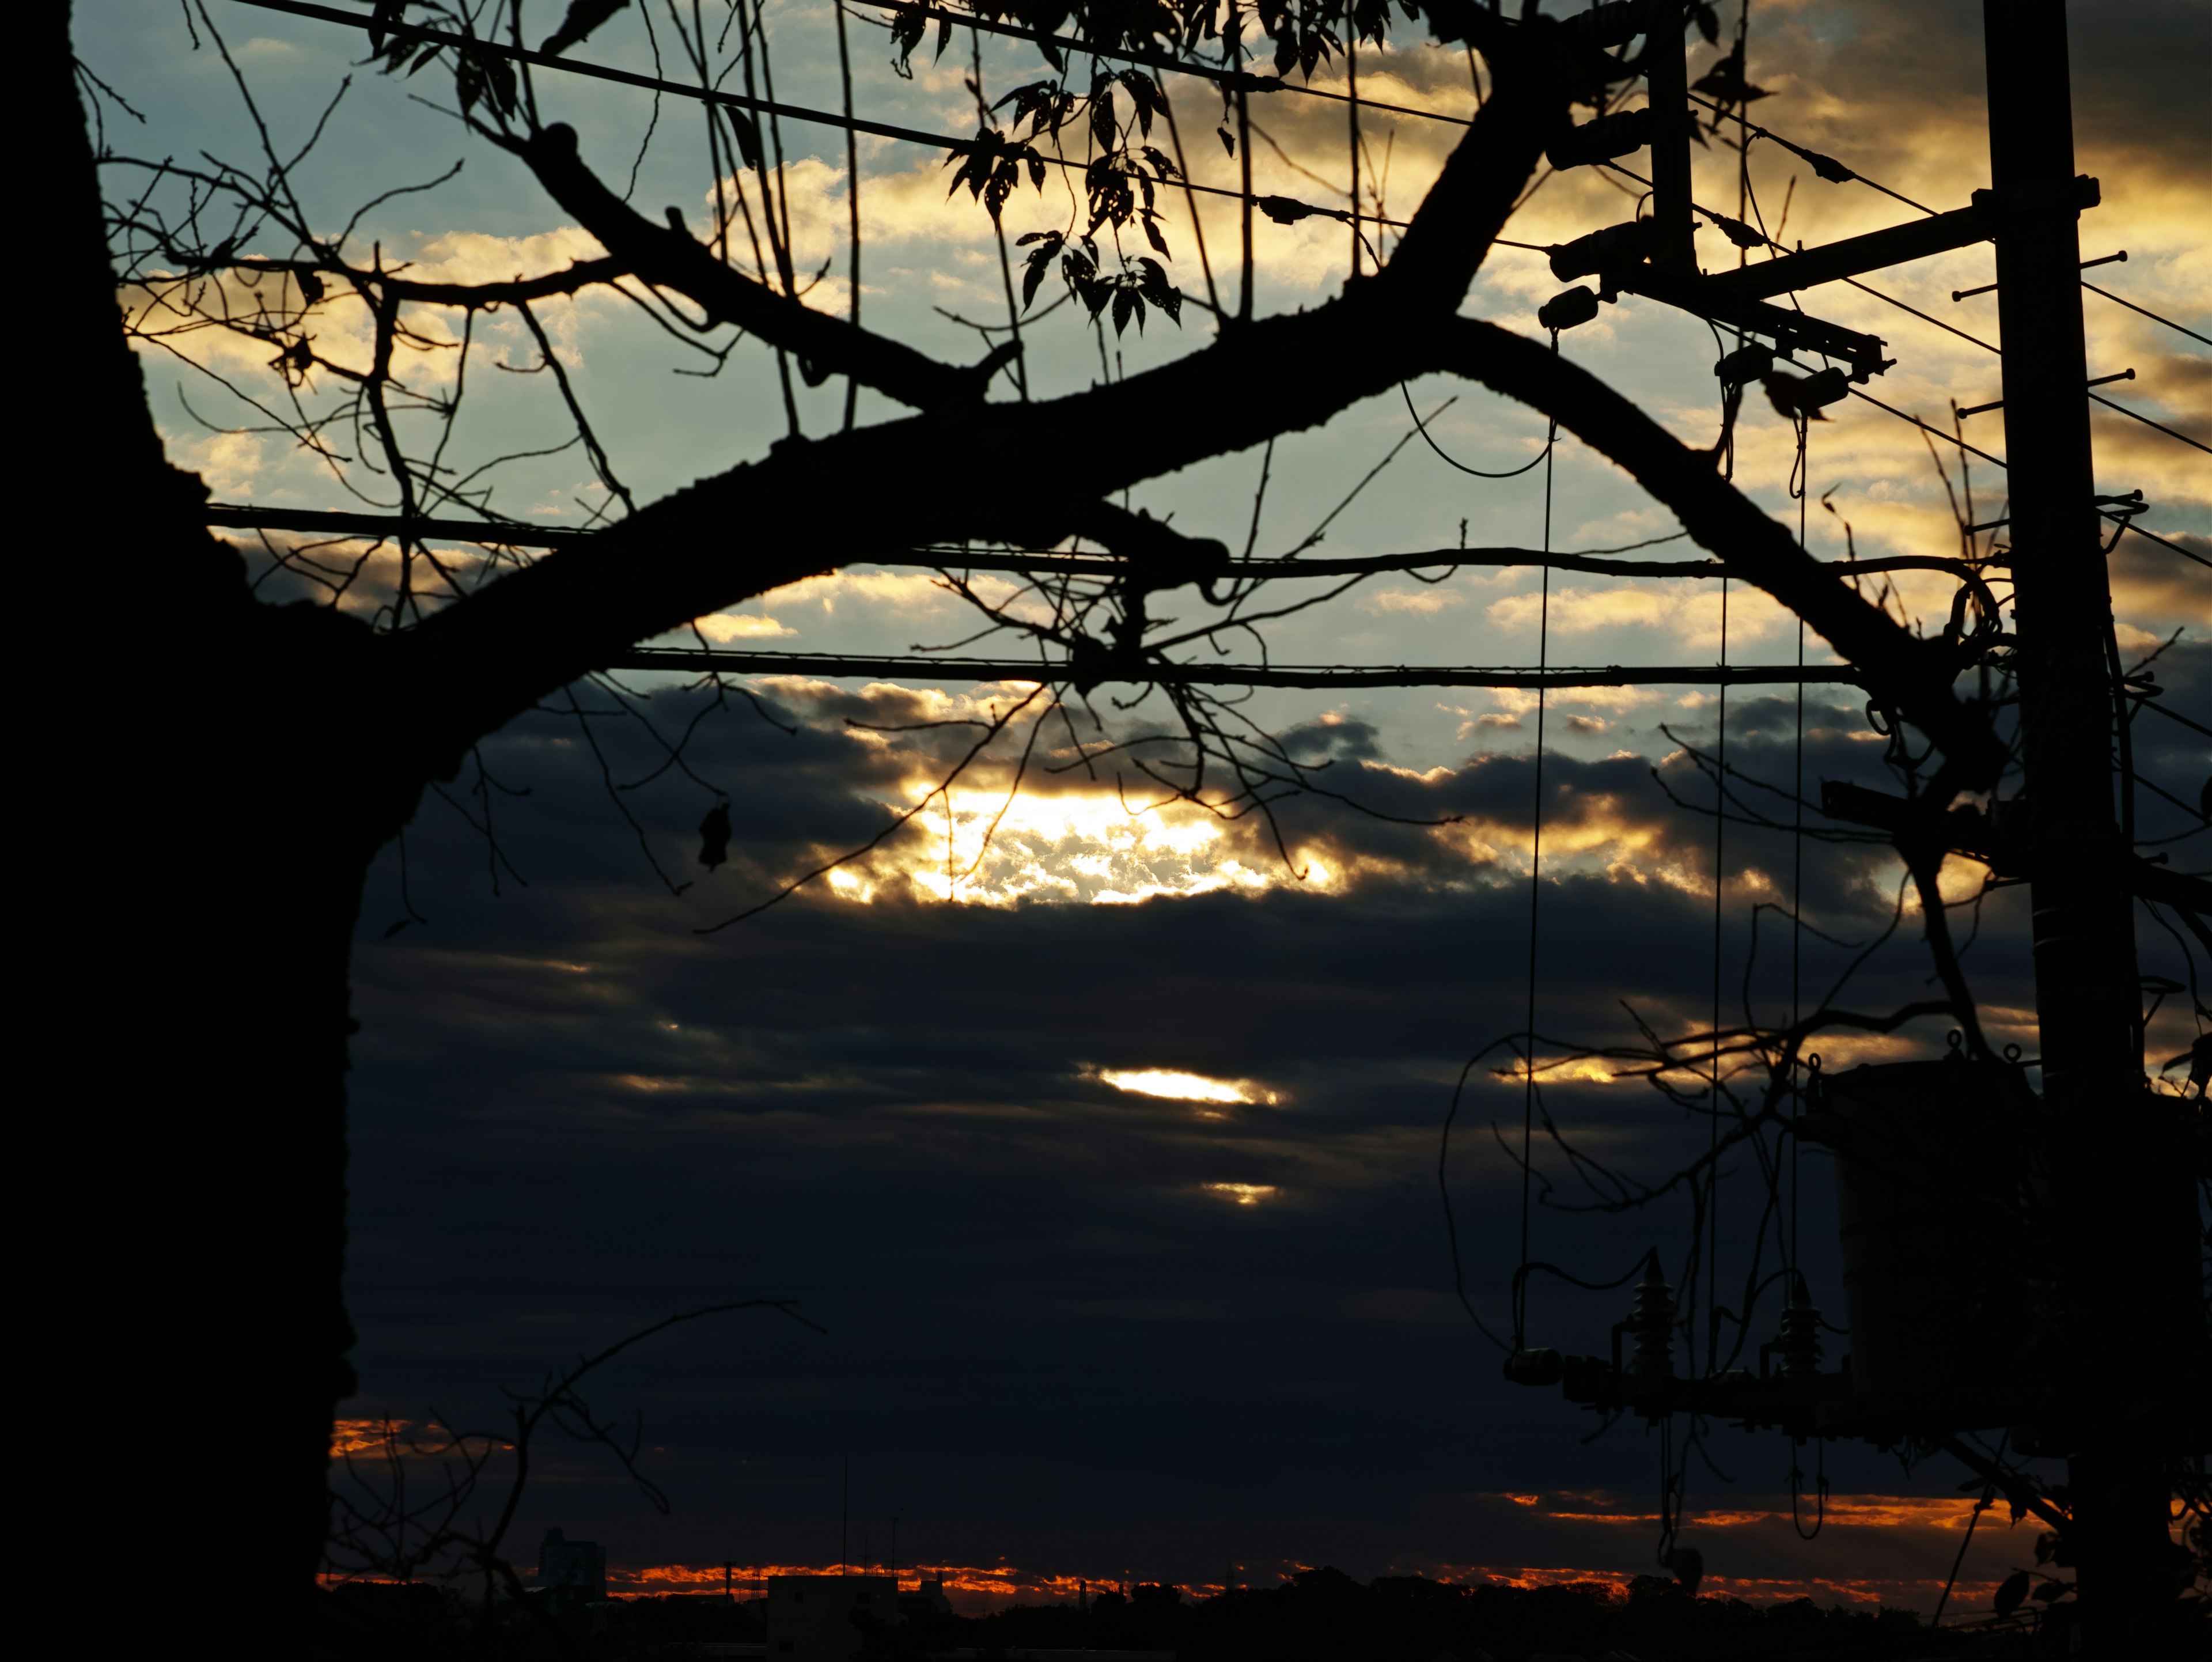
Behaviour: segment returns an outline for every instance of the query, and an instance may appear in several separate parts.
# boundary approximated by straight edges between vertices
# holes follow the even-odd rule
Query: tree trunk
[[[34,642],[18,722],[25,845],[12,907],[23,995],[21,1095],[45,1157],[33,1164],[55,1245],[32,1278],[45,1396],[31,1490],[63,1510],[53,1555],[65,1580],[108,1627],[173,1618],[179,1601],[217,1598],[245,1652],[295,1654],[325,1528],[325,1470],[333,1406],[352,1390],[342,1295],[348,953],[364,870],[415,794],[374,727],[368,632],[320,608],[260,606],[247,594],[240,563],[198,521],[203,488],[166,462],[118,316],[91,152],[70,70],[66,11],[40,6],[19,19],[42,155],[21,176],[34,199],[22,220],[41,260],[20,443],[33,498],[52,504],[39,533],[18,545],[18,616]]]

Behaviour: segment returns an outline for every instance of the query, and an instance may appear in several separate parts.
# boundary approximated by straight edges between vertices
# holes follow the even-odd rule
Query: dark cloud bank
[[[430,922],[380,940],[403,910],[389,858],[369,893],[359,965],[352,1283],[365,1391],[354,1412],[488,1419],[498,1390],[677,1309],[759,1294],[800,1299],[827,1337],[755,1313],[672,1333],[607,1371],[599,1397],[643,1413],[649,1465],[675,1503],[659,1519],[610,1468],[558,1460],[524,1512],[526,1534],[557,1523],[629,1563],[826,1562],[837,1552],[840,1463],[850,1455],[854,1527],[882,1557],[896,1513],[901,1558],[1213,1582],[1227,1565],[1334,1562],[1358,1574],[1455,1564],[1648,1568],[1650,1529],[1552,1524],[1498,1497],[1508,1491],[1650,1490],[1656,1450],[1632,1427],[1583,1447],[1590,1423],[1549,1394],[1516,1391],[1455,1301],[1435,1179],[1438,1124],[1466,1056],[1521,1020],[1529,910],[1526,880],[1473,868],[1434,835],[1307,802],[1285,810],[1293,834],[1374,857],[1383,874],[1328,897],[1289,888],[1118,906],[856,904],[805,896],[720,934],[694,934],[884,819],[859,791],[887,788],[905,764],[837,727],[846,715],[898,715],[896,698],[787,695],[797,738],[738,712],[702,723],[691,765],[733,793],[733,865],[674,899],[655,883],[573,727],[540,717],[485,750],[492,770],[529,799],[494,795],[503,841],[529,885],[490,898],[484,845],[434,803],[409,841],[412,898]],[[1698,1022],[1711,994],[1712,907],[1684,887],[1586,873],[1545,886],[1539,1023],[1546,1032],[1618,1040],[1626,998],[1667,1025]],[[1494,1326],[1516,1254],[1518,1179],[1486,1128],[1519,1125],[1519,1090],[1478,1075],[1452,1173],[1470,1290]],[[1529,758],[1491,758],[1420,780],[1363,762],[1372,737],[1340,729],[1334,740],[1364,799],[1389,812],[1525,817]],[[1550,758],[1547,779],[1563,820],[1601,792],[1616,815],[1657,828],[1651,861],[1709,869],[1712,822],[1671,807],[1644,760]],[[1555,1110],[1612,1160],[1656,1176],[1704,1132],[1639,1086],[1560,1087]],[[1536,1253],[1607,1279],[1648,1244],[1680,1254],[1681,1214],[1605,1221],[1546,1210],[1535,1220]],[[1879,930],[1890,905],[1868,851],[1808,845],[1808,910],[1846,941]],[[1284,1099],[1216,1117],[1099,1083],[1097,1068],[1170,1067],[1261,1082]],[[689,875],[708,791],[674,771],[623,797],[662,865]],[[1771,1503],[1790,1461],[1785,1443],[1723,1438],[1698,1503]],[[1971,965],[1991,1003],[2025,1005],[2016,894],[1991,903]],[[1741,702],[1730,759],[1786,783],[1791,712],[1781,701]],[[1806,777],[1881,776],[1855,713],[1815,708]],[[1620,1296],[1538,1292],[1534,1338],[1599,1349]],[[1828,1459],[1839,1490],[1940,1494],[1955,1479],[1839,1448]],[[1908,926],[1852,995],[1869,1009],[1919,995],[1924,971]],[[1838,1558],[1712,1566],[1717,1574],[1881,1574],[1876,1537]],[[1826,1176],[1806,1161],[1802,1231],[1816,1269],[1826,1263]],[[596,724],[617,780],[651,770],[652,745],[614,721]],[[1787,1006],[1787,959],[1771,919],[1754,994],[1767,1015]],[[1732,828],[1729,858],[1787,875],[1788,840]],[[1741,985],[1748,906],[1731,899],[1722,941],[1731,1013]],[[1841,960],[1816,941],[1804,958],[1808,990]],[[1261,1203],[1240,1205],[1206,1184],[1272,1185]],[[663,695],[655,719],[680,729],[690,695]],[[1747,1174],[1735,1187],[1737,1223],[1757,1204]]]

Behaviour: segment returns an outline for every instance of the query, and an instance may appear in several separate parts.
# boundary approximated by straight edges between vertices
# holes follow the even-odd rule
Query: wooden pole
[[[2114,763],[2115,673],[2110,593],[2097,514],[2081,302],[2078,213],[2086,192],[2075,184],[2064,0],[1984,0],[2013,569],[2037,1001],[2045,1104],[2052,1124],[2052,1262],[2043,1267],[2051,1295],[2034,1373],[2049,1391],[2050,1424],[2032,1428],[2041,1452],[2067,1454],[2083,1656],[2156,1655],[2175,1603],[2159,1403],[2188,1378],[2187,1356],[2201,1349],[2203,1319],[2192,1294],[2194,1197],[2185,1173],[2172,1181],[2145,1082],[2133,916]]]

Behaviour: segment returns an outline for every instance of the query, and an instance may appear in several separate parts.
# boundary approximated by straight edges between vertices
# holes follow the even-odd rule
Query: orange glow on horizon
[[[1817,1574],[1771,1577],[1705,1576],[1699,1595],[1765,1604],[1809,1598],[1820,1604],[1930,1609],[1944,1584],[1941,1564],[1926,1575],[1877,1577]],[[1018,1604],[1073,1604],[1086,1588],[1091,1595],[1126,1586],[1122,1575],[1085,1576],[1026,1570],[1003,1561],[991,1566],[948,1565],[900,1570],[901,1590],[912,1591],[921,1580],[939,1580],[961,1614],[979,1614]],[[1413,1564],[1390,1567],[1384,1574],[1422,1575],[1451,1586],[1586,1586],[1625,1598],[1636,1575],[1659,1570],[1626,1572],[1557,1563]],[[1971,1498],[1867,1495],[1828,1498],[1826,1523],[1839,1529],[1960,1531],[1971,1514]],[[1607,1507],[1613,1496],[1595,1492],[1504,1493],[1487,1497],[1512,1505],[1522,1516],[1566,1524],[1656,1524],[1656,1514]],[[633,1594],[720,1590],[725,1581],[721,1565],[677,1565],[610,1569],[610,1589]],[[1790,1520],[1788,1509],[1741,1507],[1693,1514],[1683,1525],[1692,1532],[1778,1527]],[[759,1596],[777,1576],[838,1574],[838,1565],[775,1564],[735,1567],[730,1584],[741,1596]],[[1952,1591],[1954,1608],[1987,1606],[1999,1582],[1967,1572]],[[1262,1588],[1312,1565],[1284,1561],[1237,1585]],[[1187,1596],[1202,1600],[1224,1592],[1223,1583],[1179,1583]],[[1996,1517],[1984,1517],[1984,1528],[2002,1527]]]

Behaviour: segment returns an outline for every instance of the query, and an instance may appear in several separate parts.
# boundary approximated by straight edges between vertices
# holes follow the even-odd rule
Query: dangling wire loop
[[[1459,472],[1475,477],[1492,479],[1505,479],[1517,477],[1530,471],[1548,459],[1556,442],[1557,429],[1554,422],[1542,451],[1528,463],[1514,469],[1503,472],[1491,472],[1470,466],[1456,460],[1443,450],[1430,434],[1423,419],[1415,410],[1406,383],[1401,380],[1401,392],[1417,430],[1425,444],[1437,457]]]

